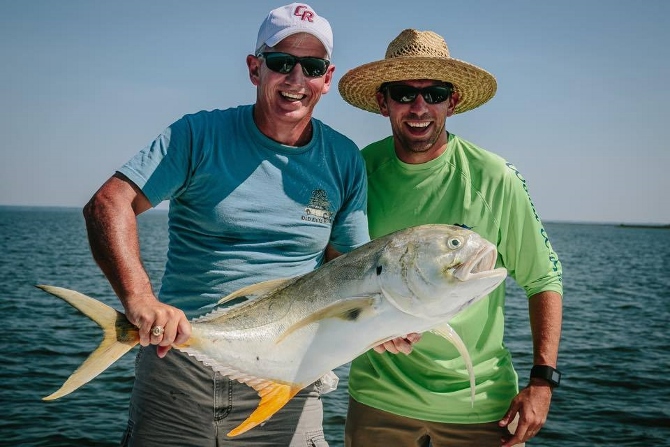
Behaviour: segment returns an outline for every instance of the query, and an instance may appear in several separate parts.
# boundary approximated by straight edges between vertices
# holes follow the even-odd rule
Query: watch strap
[[[560,383],[561,377],[561,373],[556,369],[550,366],[546,365],[534,365],[531,370],[530,377],[533,378],[538,378],[546,380],[553,387],[558,387]]]

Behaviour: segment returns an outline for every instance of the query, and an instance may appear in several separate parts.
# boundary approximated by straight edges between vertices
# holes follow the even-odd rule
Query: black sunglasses
[[[279,52],[262,52],[257,57],[264,57],[267,67],[271,70],[283,74],[287,74],[291,72],[297,63],[301,64],[303,74],[308,77],[319,77],[324,76],[330,64],[328,60],[316,57],[298,57],[287,53]]]
[[[422,88],[417,88],[409,85],[401,84],[389,84],[382,87],[384,89],[388,92],[390,97],[396,102],[404,104],[412,103],[417,97],[419,93],[428,104],[436,104],[446,101],[450,96],[453,90],[453,86],[451,84],[445,85],[435,85]]]

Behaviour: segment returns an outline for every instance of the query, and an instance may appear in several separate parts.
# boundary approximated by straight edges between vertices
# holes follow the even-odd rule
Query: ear
[[[377,92],[375,97],[379,106],[380,112],[382,116],[387,117],[389,116],[389,113],[386,100],[385,94],[381,92]]]
[[[452,116],[456,107],[460,100],[459,92],[455,91],[454,91],[451,96],[449,100],[449,105],[447,111],[447,117],[448,117]]]
[[[327,70],[325,75],[323,77],[323,84],[321,92],[321,94],[325,94],[329,92],[331,85],[333,77],[333,74],[335,70],[335,66],[334,65],[330,65]]]
[[[248,68],[249,73],[249,77],[253,85],[258,86],[260,83],[260,72],[262,61],[258,58],[251,54],[247,56],[246,61]]]

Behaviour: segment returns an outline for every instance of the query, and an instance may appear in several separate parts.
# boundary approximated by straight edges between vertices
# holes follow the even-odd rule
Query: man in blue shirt
[[[249,76],[257,91],[256,104],[186,115],[174,123],[121,168],[97,191],[84,210],[92,253],[120,299],[129,320],[139,328],[142,348],[138,355],[135,381],[123,445],[133,446],[282,445],[327,445],[323,437],[321,404],[317,385],[305,389],[265,424],[233,439],[225,435],[257,407],[258,397],[253,389],[224,377],[169,346],[185,342],[191,333],[188,318],[206,313],[223,296],[248,285],[275,278],[295,276],[309,272],[340,253],[349,251],[368,241],[365,167],[355,143],[311,116],[321,96],[329,91],[335,66],[330,63],[333,42],[330,24],[307,4],[295,3],[272,10],[260,27],[254,53],[246,57]],[[169,244],[166,267],[159,294],[155,293],[141,261],[136,216],[168,199],[169,203]]]

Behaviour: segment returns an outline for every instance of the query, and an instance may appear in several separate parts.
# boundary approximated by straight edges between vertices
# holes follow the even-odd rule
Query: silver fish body
[[[507,274],[503,269],[495,269],[496,248],[472,231],[444,225],[425,225],[404,230],[373,241],[357,250],[333,260],[320,269],[287,282],[267,292],[255,285],[232,294],[229,299],[262,290],[261,296],[234,308],[219,310],[193,321],[193,336],[199,342],[183,349],[216,369],[236,369],[251,376],[270,378],[278,381],[307,385],[328,371],[351,360],[379,343],[412,332],[423,332],[446,322],[462,309],[495,288]]]
[[[452,341],[465,357],[474,384],[469,356],[460,339],[446,323],[457,313],[496,288],[506,277],[506,269],[495,268],[497,253],[495,246],[472,231],[454,226],[434,224],[408,228],[377,239],[329,262],[317,270],[295,278],[269,281],[241,289],[223,299],[221,303],[246,295],[248,301],[227,308],[223,307],[192,321],[192,336],[186,344],[174,347],[191,355],[217,371],[251,386],[259,392],[261,401],[256,411],[228,435],[235,436],[261,423],[277,411],[301,389],[380,343],[413,332],[432,331]],[[95,368],[80,367],[61,389],[45,399],[57,398],[72,391],[93,378],[134,345],[131,340],[112,361],[95,360]],[[84,295],[51,286],[38,286],[63,299],[98,321],[77,302]],[[115,318],[116,334],[132,332],[132,325],[118,329],[118,311],[107,311],[109,320]]]

